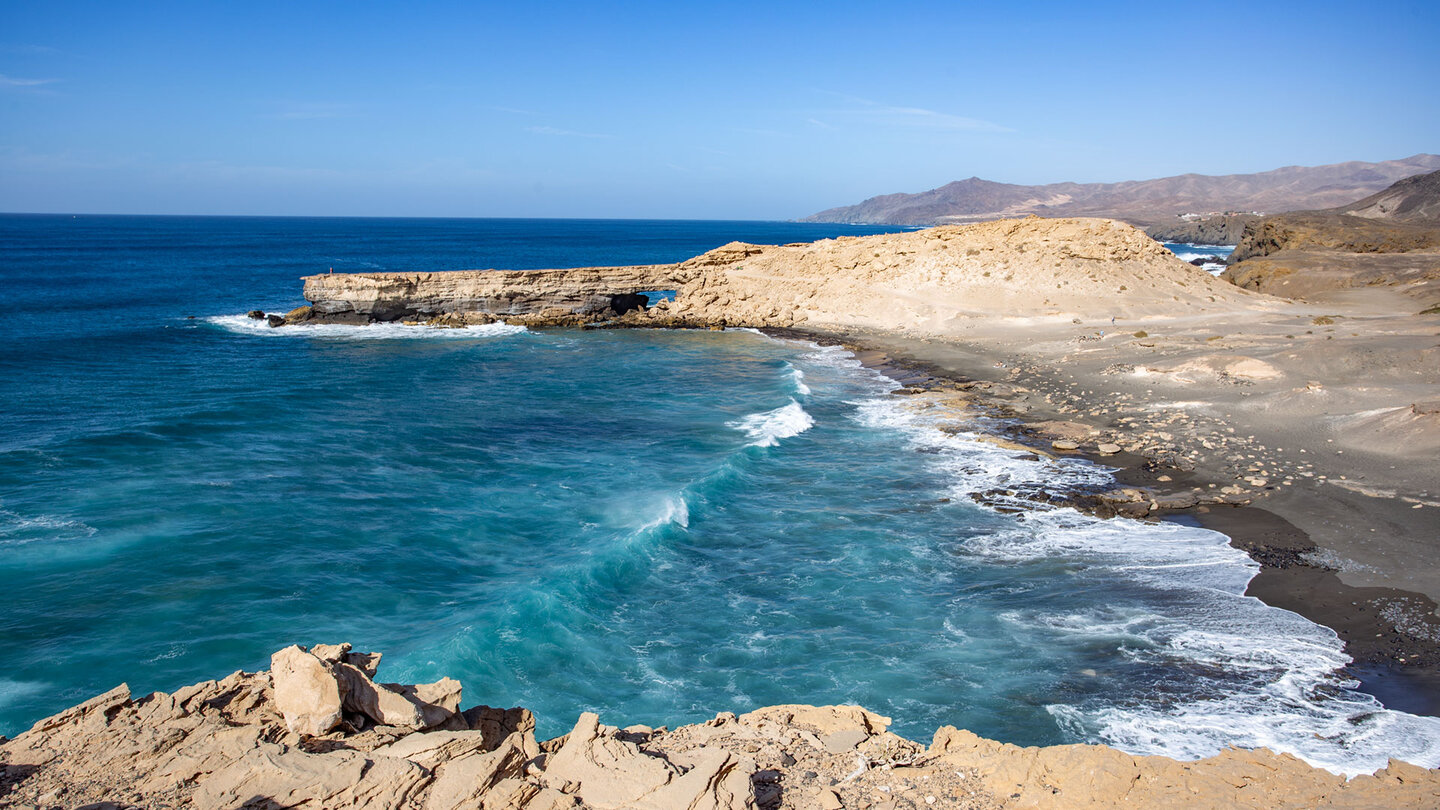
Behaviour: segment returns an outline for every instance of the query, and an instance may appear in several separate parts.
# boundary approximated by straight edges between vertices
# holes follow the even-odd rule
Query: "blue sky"
[[[617,217],[787,219],[883,193],[922,190],[974,175],[1003,182],[1116,181],[1186,173],[1227,174],[1355,160],[1384,160],[1440,150],[1440,6],[1432,3],[846,3],[743,3],[689,7],[682,3],[128,3],[0,0],[0,211],[321,215]]]

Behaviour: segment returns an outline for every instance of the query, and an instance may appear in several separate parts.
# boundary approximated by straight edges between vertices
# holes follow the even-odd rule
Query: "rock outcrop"
[[[965,320],[982,316],[1101,319],[1193,314],[1268,307],[1265,297],[1244,294],[1180,260],[1142,232],[1121,222],[1091,219],[1043,219],[1034,217],[879,236],[829,239],[810,244],[764,247],[743,259],[695,277],[680,289],[669,315],[699,323],[783,327],[798,325],[830,329],[871,328],[940,335],[954,332]]]
[[[775,808],[1141,808],[1164,807],[1305,808],[1428,808],[1440,805],[1440,772],[1395,762],[1373,775],[1346,780],[1286,755],[1235,749],[1195,762],[1132,756],[1098,745],[1017,748],[950,727],[938,729],[929,747],[889,732],[890,719],[854,706],[776,706],[673,729],[605,726],[594,713],[584,713],[566,736],[539,743],[529,711],[480,707],[448,714],[438,729],[369,723],[341,681],[347,672],[371,681],[379,656],[353,653],[347,644],[279,650],[271,672],[237,672],[224,679],[137,698],[123,685],[47,719],[0,747],[0,805],[47,808],[397,808],[508,810],[610,809],[771,810]],[[310,733],[328,724],[338,694],[341,720],[323,733]],[[393,694],[412,695],[423,689],[385,685]]]
[[[1242,237],[1246,226],[1261,218],[1253,214],[1219,214],[1205,218],[1152,225],[1144,229],[1150,236],[1158,241],[1206,245],[1236,245]]]
[[[690,269],[682,264],[515,271],[461,271],[418,273],[366,273],[314,275],[304,278],[304,297],[311,302],[308,310],[291,321],[351,322],[421,320],[449,314],[466,314],[511,320],[540,315],[549,316],[619,315],[646,303],[638,294],[653,291],[675,290],[689,279]]]
[[[1248,225],[1230,260],[1232,264],[1221,277],[1247,289],[1290,298],[1308,298],[1324,292],[1361,287],[1390,287],[1409,296],[1425,308],[1440,304],[1440,171],[1405,179],[1379,193],[1342,207],[1265,217]]]

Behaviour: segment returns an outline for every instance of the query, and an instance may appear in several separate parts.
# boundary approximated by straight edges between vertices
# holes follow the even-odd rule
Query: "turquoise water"
[[[1024,494],[1106,484],[1106,470],[1079,462],[1039,461],[953,432],[842,351],[745,332],[527,330],[502,324],[457,331],[398,326],[265,328],[239,313],[298,305],[298,276],[333,263],[337,270],[547,266],[675,260],[733,239],[782,242],[862,230],[788,224],[0,217],[7,301],[0,437],[0,733],[8,733],[125,679],[142,693],[263,666],[279,646],[343,640],[387,654],[381,675],[407,683],[452,675],[465,684],[465,702],[531,707],[545,736],[566,732],[580,710],[597,710],[609,723],[677,724],[776,703],[856,702],[895,718],[897,731],[924,739],[941,723],[1021,744],[1104,740],[1135,751],[1198,757],[1230,744],[1275,746],[1342,772],[1379,767],[1390,754],[1433,766],[1440,757],[1440,721],[1387,711],[1334,673],[1346,661],[1332,632],[1240,595],[1255,566],[1213,532],[1035,509]],[[977,506],[968,495],[1000,487],[1015,490],[1016,515]]]

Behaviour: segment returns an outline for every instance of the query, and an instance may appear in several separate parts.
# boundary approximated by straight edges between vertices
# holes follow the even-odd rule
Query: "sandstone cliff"
[[[459,684],[448,679],[418,688],[372,681],[380,655],[352,653],[346,644],[277,651],[270,672],[238,673],[175,691],[135,698],[124,685],[44,720],[0,748],[0,802],[8,806],[60,808],[385,808],[547,810],[558,808],[736,810],[784,808],[1137,808],[1170,807],[1281,808],[1431,808],[1440,804],[1440,772],[1392,761],[1387,769],[1348,781],[1286,755],[1234,749],[1196,763],[1130,755],[1097,745],[1018,748],[944,726],[927,747],[887,731],[891,720],[854,706],[777,706],[674,729],[603,726],[595,714],[582,713],[570,734],[538,742],[533,717],[525,709],[458,708]]]
[[[675,289],[688,278],[678,265],[655,265],[519,271],[466,271],[411,273],[395,272],[315,275],[304,278],[304,297],[311,302],[307,319],[329,320],[386,321],[427,318],[449,313],[473,313],[494,317],[523,316],[547,313],[554,315],[622,314],[635,306],[634,295],[648,291]]]

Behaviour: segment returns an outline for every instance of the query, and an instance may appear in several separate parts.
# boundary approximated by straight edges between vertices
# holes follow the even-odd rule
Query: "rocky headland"
[[[1327,292],[1361,288],[1386,288],[1406,295],[1424,309],[1440,305],[1440,171],[1401,180],[1387,189],[1356,202],[1328,210],[1305,211],[1260,218],[1246,226],[1223,277],[1239,286],[1287,298],[1312,299]]]
[[[1221,214],[1193,219],[1178,219],[1172,223],[1157,224],[1146,227],[1146,232],[1157,241],[1203,245],[1236,245],[1244,234],[1246,226],[1259,219],[1259,214]]]
[[[1196,762],[1132,756],[1102,746],[1074,745],[1027,749],[997,742],[949,726],[938,729],[928,745],[888,732],[890,720],[856,706],[774,706],[739,715],[723,711],[707,722],[672,729],[606,725],[593,713],[583,713],[564,737],[538,741],[533,716],[523,708],[460,707],[462,685],[450,679],[418,686],[375,682],[381,656],[342,644],[284,648],[272,655],[271,668],[138,697],[123,685],[35,724],[30,730],[0,745],[0,805],[30,808],[342,808],[674,810],[974,808],[1147,808],[1168,806],[1230,808],[1431,808],[1440,803],[1440,772],[1393,761],[1383,770],[1349,779],[1313,768],[1289,755],[1232,749]]]

